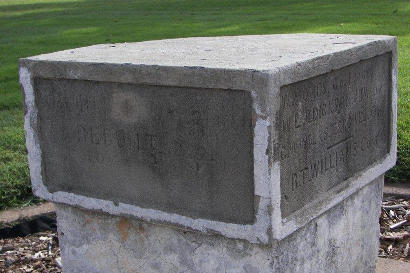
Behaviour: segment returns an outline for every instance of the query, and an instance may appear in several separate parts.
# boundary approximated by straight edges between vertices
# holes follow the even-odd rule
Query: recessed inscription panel
[[[201,218],[236,223],[250,223],[254,221],[253,145],[252,122],[252,100],[250,94],[244,91],[150,86],[77,80],[51,79],[36,78],[35,83],[36,102],[39,113],[40,143],[43,161],[43,181],[50,192],[62,191],[174,213],[196,218]]]
[[[277,128],[279,132],[279,144],[273,143],[274,157],[280,160],[281,182],[281,205],[282,217],[286,217],[337,185],[384,157],[389,152],[390,142],[390,98],[391,94],[390,79],[390,54],[384,54],[343,68],[329,73],[282,87],[280,91],[281,103]]]

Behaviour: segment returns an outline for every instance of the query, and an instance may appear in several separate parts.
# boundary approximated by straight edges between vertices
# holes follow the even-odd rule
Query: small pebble
[[[55,264],[56,262],[57,267],[62,268],[62,266],[61,257],[59,257],[55,259]]]
[[[7,257],[6,258],[4,263],[5,267],[8,267],[12,265],[15,261],[14,259]]]

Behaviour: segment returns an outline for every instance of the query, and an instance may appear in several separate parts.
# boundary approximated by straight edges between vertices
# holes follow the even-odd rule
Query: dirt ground
[[[23,237],[12,238],[8,239],[0,239],[0,272],[15,273],[21,273],[30,272],[35,273],[39,272],[50,273],[61,272],[60,250],[58,244],[58,238],[54,232],[48,231],[50,232],[41,232]]]
[[[391,197],[389,198],[385,198],[382,203],[381,214],[379,221],[380,225],[380,238],[379,257],[384,257],[404,260],[410,262],[410,200],[399,199]]]

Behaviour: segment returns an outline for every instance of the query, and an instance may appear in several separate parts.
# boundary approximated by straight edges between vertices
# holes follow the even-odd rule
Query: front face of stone
[[[254,219],[253,146],[252,101],[250,94],[246,91],[152,86],[78,80],[35,78],[34,83],[36,105],[38,110],[43,182],[50,192],[62,191],[100,199],[109,200],[192,217],[235,223],[252,223]]]
[[[281,104],[279,114],[280,120],[278,128],[279,132],[279,144],[274,144],[274,155],[280,160],[281,182],[281,205],[282,217],[286,217],[304,206],[326,192],[382,158],[389,152],[391,123],[391,54],[384,54],[357,63],[313,78],[283,86],[280,91]]]

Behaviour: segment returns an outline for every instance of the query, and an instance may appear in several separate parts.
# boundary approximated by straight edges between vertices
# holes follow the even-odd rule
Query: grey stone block
[[[383,185],[383,176],[381,176],[302,228],[281,241],[272,241],[270,245],[253,244],[245,240],[233,239],[218,235],[208,235],[176,228],[165,225],[151,224],[143,221],[80,209],[65,205],[56,205],[63,268],[63,272],[78,273],[86,272],[95,273],[111,273],[122,272],[145,273],[186,272],[209,273],[221,272],[232,273],[366,273],[375,272],[379,229],[378,221]]]
[[[395,37],[378,36],[304,34],[193,38],[93,46],[32,57],[20,60],[20,77],[26,108],[25,125],[31,180],[35,194],[50,201],[114,214],[130,216],[152,222],[167,224],[211,234],[216,233],[228,237],[267,245],[273,240],[283,239],[307,224],[368,184],[393,166],[396,160],[397,46]]]

